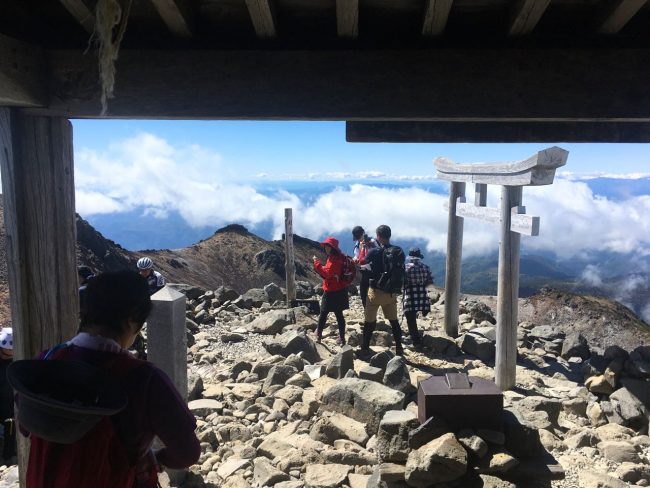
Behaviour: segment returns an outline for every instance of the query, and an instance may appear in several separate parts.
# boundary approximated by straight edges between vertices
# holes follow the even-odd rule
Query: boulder
[[[347,439],[365,447],[369,437],[364,424],[349,417],[338,413],[334,413],[329,416],[329,420],[338,433],[338,439]]]
[[[484,361],[489,361],[493,359],[495,355],[495,343],[492,341],[480,335],[469,332],[463,335],[457,339],[458,346],[466,353],[473,355]]]
[[[261,315],[252,321],[249,326],[252,331],[260,334],[271,335],[280,333],[285,326],[290,324],[291,320],[289,316],[285,311],[277,310],[272,310]]]
[[[454,356],[459,352],[456,343],[448,337],[436,335],[424,334],[422,338],[423,347],[431,350],[435,354],[451,356]]]
[[[337,379],[345,377],[347,372],[354,369],[354,355],[352,347],[346,344],[334,357],[330,359],[326,368],[326,373],[329,377]]]
[[[223,409],[223,403],[216,400],[210,399],[197,399],[189,402],[188,407],[191,412],[195,415],[201,417],[205,417],[215,412],[220,413]]]
[[[383,378],[383,373],[381,369],[376,367],[370,366],[363,366],[359,371],[359,378],[372,381],[382,382]]]
[[[560,330],[553,327],[549,325],[542,325],[534,327],[529,331],[528,336],[530,338],[534,338],[541,339],[547,341],[552,341],[556,339],[564,339],[564,333]]]
[[[214,298],[218,300],[222,304],[228,301],[233,301],[239,297],[239,293],[232,289],[224,286],[220,286],[214,293]]]
[[[604,394],[608,395],[614,391],[614,387],[605,375],[594,375],[596,376],[591,376],[585,381],[585,385],[590,392],[598,394]]]
[[[602,473],[595,472],[583,469],[578,472],[579,482],[579,486],[582,488],[626,488],[630,485],[622,481]]]
[[[338,464],[311,464],[307,466],[305,474],[305,488],[336,488],[342,486],[347,479],[349,473],[353,470],[353,466]]]
[[[504,408],[503,417],[504,430],[506,441],[506,448],[518,458],[523,459],[533,459],[543,453],[544,449],[539,436],[538,428],[528,422],[519,414]]]
[[[431,417],[422,424],[409,432],[408,437],[408,441],[410,449],[417,449],[435,439],[446,433],[450,430],[447,425],[447,424],[443,419],[435,417]]]
[[[256,288],[252,288],[254,289],[250,289],[243,294],[242,297],[243,298],[250,301],[253,307],[258,308],[269,299],[264,289]]]
[[[322,401],[322,409],[339,412],[361,422],[367,423],[371,433],[376,431],[380,420],[388,410],[401,410],[404,400],[404,394],[378,383],[366,380],[350,378],[345,378],[338,381],[325,392]]]
[[[263,347],[272,355],[278,354],[287,357],[292,354],[298,354],[302,353],[303,358],[312,363],[317,362],[321,359],[318,355],[314,341],[303,332],[290,330],[271,339],[264,340]]]
[[[470,301],[465,304],[460,306],[459,309],[460,313],[465,313],[469,314],[470,318],[474,320],[478,324],[484,321],[487,321],[493,324],[496,324],[496,320],[493,313],[491,309],[488,305],[483,302],[479,301]]]
[[[506,473],[518,465],[519,461],[509,453],[503,450],[488,453],[478,464],[478,472],[488,474]]]
[[[605,441],[598,443],[597,447],[604,457],[614,462],[619,463],[625,462],[638,463],[642,462],[636,449],[632,443],[627,441]]]
[[[383,374],[389,361],[395,357],[395,356],[392,352],[388,350],[384,350],[372,356],[369,362],[369,366],[375,367],[381,369],[382,373]]]
[[[253,460],[254,469],[253,472],[254,480],[257,482],[258,486],[273,486],[277,483],[289,480],[289,475],[279,470],[272,465],[269,460],[263,457],[259,457]]]
[[[285,295],[281,288],[275,283],[270,283],[264,287],[263,291],[265,292],[266,296],[268,302],[272,304],[276,301],[285,301]]]
[[[313,297],[315,293],[313,286],[309,282],[303,281],[295,281],[296,289],[296,299],[308,299]]]
[[[262,392],[268,392],[271,386],[276,385],[284,385],[286,381],[298,372],[294,367],[282,365],[273,365],[270,369],[267,375],[262,388]]]
[[[609,400],[613,403],[614,407],[622,418],[625,420],[624,425],[630,426],[634,428],[641,428],[648,413],[643,403],[628,388],[624,387],[617,390],[609,396]],[[650,388],[647,382],[646,383],[646,388]]]
[[[561,355],[564,359],[568,359],[572,357],[579,357],[583,359],[588,359],[590,356],[590,351],[587,339],[579,332],[573,332],[568,335],[565,338],[562,346]]]
[[[607,423],[607,419],[598,402],[590,402],[587,407],[586,414],[592,426],[597,427],[603,425]]]
[[[303,388],[293,385],[286,385],[276,392],[275,391],[274,398],[283,400],[290,406],[297,402],[302,400],[303,395],[304,391]]]
[[[486,442],[478,436],[474,434],[472,430],[465,430],[458,433],[458,440],[465,448],[468,452],[472,454],[477,458],[483,458],[488,451],[488,447]]]
[[[410,376],[405,360],[401,356],[396,356],[387,363],[386,369],[382,381],[383,384],[389,387],[402,392],[406,395],[412,393],[415,389],[411,383]]]
[[[315,365],[304,365],[304,371],[309,377],[312,382],[324,375],[325,371],[325,367],[321,364]]]
[[[425,488],[434,484],[456,480],[465,474],[467,469],[467,452],[457,440],[453,433],[448,433],[409,453],[406,465],[405,478],[408,485],[417,488]]]
[[[596,433],[601,441],[616,440],[629,440],[634,436],[635,432],[630,428],[615,424],[607,424],[596,428]]]
[[[377,433],[377,452],[381,461],[386,462],[403,462],[407,460],[409,451],[408,435],[410,431],[417,427],[419,423],[416,416],[413,412],[404,410],[393,410],[385,413],[379,424],[379,429]]]

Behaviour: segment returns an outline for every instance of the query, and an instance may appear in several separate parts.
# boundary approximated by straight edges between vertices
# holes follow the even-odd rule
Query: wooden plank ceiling
[[[428,46],[432,45],[493,46],[524,42],[528,45],[556,47],[560,43],[600,43],[603,38],[645,46],[650,39],[650,6],[647,0],[133,0],[124,46],[128,48],[256,48],[267,45],[276,48],[328,48],[340,46],[383,47]],[[95,0],[5,0],[0,18],[0,34],[49,48],[83,48],[94,28]]]

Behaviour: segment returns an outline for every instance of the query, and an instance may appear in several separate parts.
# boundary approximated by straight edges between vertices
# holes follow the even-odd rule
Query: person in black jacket
[[[4,426],[2,456],[6,463],[10,461],[16,454],[16,438],[14,420],[14,393],[7,379],[6,370],[13,360],[13,339],[12,328],[2,328],[0,331],[0,420]]]

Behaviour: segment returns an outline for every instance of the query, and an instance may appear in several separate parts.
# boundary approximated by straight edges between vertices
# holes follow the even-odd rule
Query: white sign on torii
[[[522,204],[522,186],[549,185],[553,183],[556,169],[566,164],[569,152],[556,146],[539,152],[527,160],[514,163],[490,164],[456,164],[445,158],[438,158],[433,161],[437,171],[437,178],[451,182],[448,208],[449,212],[445,290],[445,331],[449,335],[456,338],[458,331],[463,225],[464,217],[475,218],[501,224],[501,235],[499,250],[497,312],[497,332],[495,370],[496,383],[503,391],[515,386],[517,343],[520,234],[539,236],[539,217],[529,216]],[[490,208],[486,206],[488,184],[502,185],[501,208]],[[467,182],[475,184],[475,204],[466,203],[465,188]]]

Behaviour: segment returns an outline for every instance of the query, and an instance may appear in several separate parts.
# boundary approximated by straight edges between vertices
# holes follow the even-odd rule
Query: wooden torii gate
[[[522,186],[549,185],[553,183],[556,169],[566,164],[569,152],[556,146],[539,152],[526,160],[514,163],[490,164],[456,164],[443,157],[433,160],[437,171],[437,178],[451,182],[448,208],[449,212],[446,269],[444,316],[445,331],[449,336],[456,337],[458,332],[463,226],[464,218],[475,218],[501,224],[498,272],[497,329],[495,372],[497,385],[504,391],[515,386],[516,372],[520,239],[521,234],[535,236],[539,235],[539,217],[527,215],[522,202]],[[486,207],[488,184],[502,185],[500,208]],[[473,204],[466,202],[465,189],[467,182],[475,184],[475,200]]]

